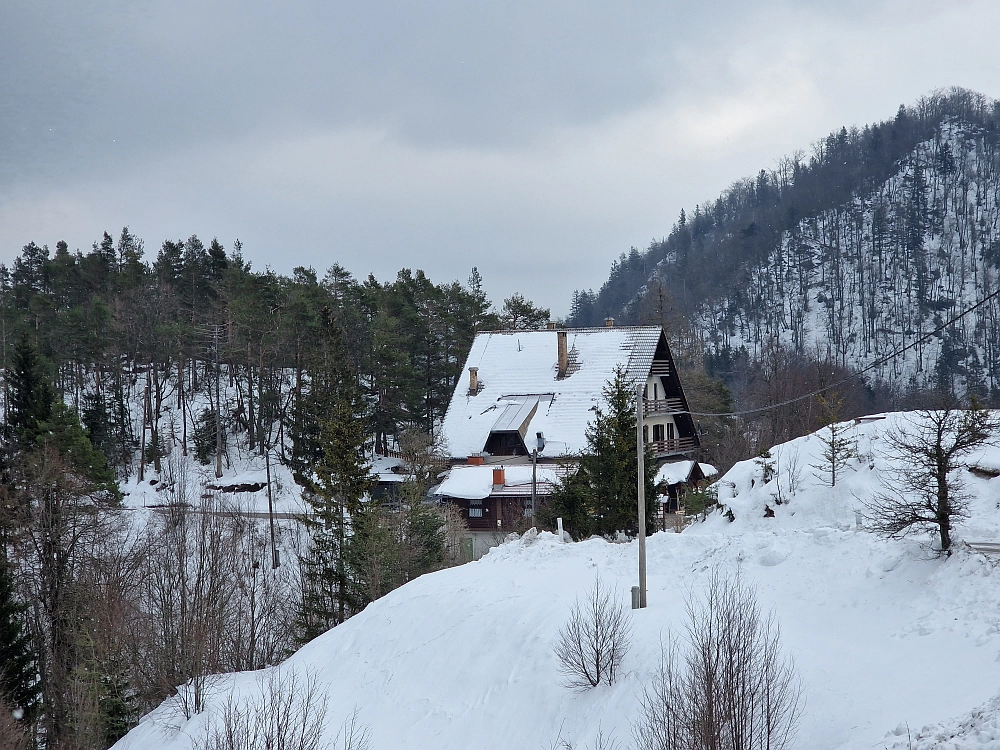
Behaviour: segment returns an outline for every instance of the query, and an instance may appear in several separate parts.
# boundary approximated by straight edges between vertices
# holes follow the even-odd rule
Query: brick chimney
[[[505,484],[505,471],[503,467],[493,469],[493,489],[498,490],[503,488]]]
[[[567,331],[557,331],[558,378],[562,378],[566,376],[568,369],[568,348]]]
[[[479,389],[478,368],[476,367],[469,367],[469,390],[472,395],[478,394]]]
[[[606,317],[604,323],[605,327],[614,327],[615,321],[613,317]]]
[[[546,324],[546,330],[554,330],[556,329],[556,325],[555,321],[548,321]]]
[[[481,454],[471,454],[467,460],[467,464],[471,466],[478,466],[484,464],[484,456]]]

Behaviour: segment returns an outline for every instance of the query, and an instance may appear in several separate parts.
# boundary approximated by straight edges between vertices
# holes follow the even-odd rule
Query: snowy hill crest
[[[786,650],[794,657],[805,688],[806,712],[794,747],[822,750],[849,750],[878,747],[971,750],[997,747],[1000,705],[995,697],[1000,679],[1000,564],[959,544],[951,557],[936,556],[924,538],[888,542],[856,524],[858,504],[888,466],[885,436],[900,414],[850,425],[860,453],[833,488],[818,469],[822,442],[815,433],[771,449],[775,472],[765,484],[760,460],[739,463],[720,480],[720,499],[734,520],[720,510],[680,534],[660,533],[648,539],[650,608],[632,613],[633,641],[620,682],[580,694],[563,688],[552,649],[574,599],[584,595],[598,575],[626,602],[636,576],[636,546],[595,539],[564,545],[548,532],[510,540],[476,562],[421,577],[388,594],[351,619],[309,643],[280,667],[303,674],[313,669],[330,704],[328,738],[332,738],[355,707],[371,730],[372,750],[475,748],[494,750],[549,748],[558,736],[580,748],[593,746],[599,732],[628,747],[639,696],[656,668],[662,637],[684,627],[686,596],[703,588],[715,569],[738,570],[757,587],[761,603],[778,617]],[[183,722],[170,700],[147,717],[116,748],[186,750],[219,715],[230,693],[253,700],[261,683],[256,672],[219,676],[205,712]],[[971,517],[957,532],[959,539],[1000,539],[1000,481],[961,470],[973,499]],[[1000,469],[1000,452],[990,449],[968,457],[968,463]]]

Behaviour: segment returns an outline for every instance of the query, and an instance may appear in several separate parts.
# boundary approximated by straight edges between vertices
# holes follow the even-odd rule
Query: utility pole
[[[147,370],[147,375],[143,393],[143,416],[141,438],[140,451],[139,482],[144,481],[146,454],[146,427],[149,416],[150,392],[149,375]]]
[[[638,560],[639,582],[639,608],[645,608],[647,604],[646,577],[646,534],[644,468],[644,451],[643,430],[644,408],[643,385],[640,381],[637,387],[636,414],[637,454],[637,491],[638,513]]]
[[[221,372],[219,352],[219,325],[213,326],[213,332],[215,363],[215,374],[216,378],[215,387],[215,397],[216,459],[215,474],[216,478],[221,478],[223,473],[222,468],[222,418],[220,398],[220,386]]]
[[[537,447],[532,450],[532,474],[531,497],[531,526],[535,527],[537,487],[537,458],[538,450]]]
[[[279,556],[276,546],[276,540],[271,482],[271,476],[269,456],[270,456],[270,446],[268,446],[265,452],[265,459],[267,484],[268,514],[270,534],[270,542],[272,561],[272,569],[278,568],[280,564]]]

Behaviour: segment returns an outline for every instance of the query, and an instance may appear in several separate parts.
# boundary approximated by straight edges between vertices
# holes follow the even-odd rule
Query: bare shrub
[[[360,715],[359,711],[357,707],[345,721],[333,742],[334,750],[370,750],[371,744],[371,732],[369,726],[361,723],[359,719]]]
[[[593,745],[587,745],[583,750],[622,750],[622,746],[614,736],[613,732],[609,734],[605,734],[602,728],[599,727],[597,735],[594,740]],[[573,750],[576,746],[571,742],[562,737],[563,726],[561,725],[558,735],[550,745],[548,750]]]
[[[453,504],[445,502],[439,506],[439,510],[444,520],[445,544],[445,564],[450,567],[472,561],[467,547],[466,540],[470,539],[468,524],[463,515],[462,510]]]
[[[370,733],[368,728],[360,723],[357,710],[349,717],[334,740],[325,740],[323,736],[328,709],[328,698],[321,692],[315,673],[307,673],[303,679],[296,672],[274,669],[258,678],[259,701],[229,699],[217,720],[208,727],[204,736],[195,743],[196,750],[367,750],[370,746]]]
[[[782,750],[792,743],[802,707],[802,690],[791,659],[781,654],[780,629],[773,614],[762,615],[754,590],[743,582],[739,575],[727,578],[715,571],[703,598],[688,602],[688,623],[682,650],[672,642],[661,649],[661,665],[653,681],[644,691],[640,717],[632,729],[638,750]]]
[[[680,663],[675,642],[671,640],[666,644],[661,644],[660,664],[651,684],[646,685],[640,703],[640,717],[633,729],[633,733],[637,750],[684,750],[689,746],[683,742],[688,736],[685,723],[684,696],[679,673]]]
[[[603,586],[598,577],[585,602],[576,601],[569,620],[560,631],[556,652],[560,670],[565,676],[565,685],[576,690],[587,690],[602,683],[613,684],[623,661],[630,647],[631,629],[624,606],[613,599],[613,593]]]
[[[798,449],[787,453],[784,464],[784,470],[787,480],[787,487],[790,498],[798,492],[801,483],[802,467],[800,455]]]

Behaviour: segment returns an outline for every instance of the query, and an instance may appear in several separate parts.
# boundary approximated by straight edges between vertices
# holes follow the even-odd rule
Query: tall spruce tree
[[[620,366],[603,389],[604,405],[596,407],[594,418],[587,427],[587,448],[581,457],[578,471],[563,482],[540,514],[543,523],[553,527],[555,518],[562,517],[566,529],[572,534],[585,537],[593,534],[612,535],[619,531],[635,535],[638,529],[635,389]],[[651,518],[654,510],[656,467],[651,450],[646,446],[644,465],[646,517]]]
[[[296,446],[297,472],[314,515],[308,522],[311,536],[310,550],[303,562],[303,599],[299,619],[299,639],[305,642],[342,622],[357,610],[349,582],[346,555],[351,516],[359,512],[362,498],[375,485],[365,453],[365,433],[362,402],[355,378],[348,368],[340,328],[327,307],[321,314],[322,346],[310,372],[309,391],[301,424],[305,429],[297,436],[303,443]]]
[[[9,411],[7,425],[10,435],[23,448],[29,448],[35,445],[39,430],[39,425],[51,419],[55,394],[49,383],[40,355],[25,332],[15,345],[12,358],[12,363],[7,376]]]

